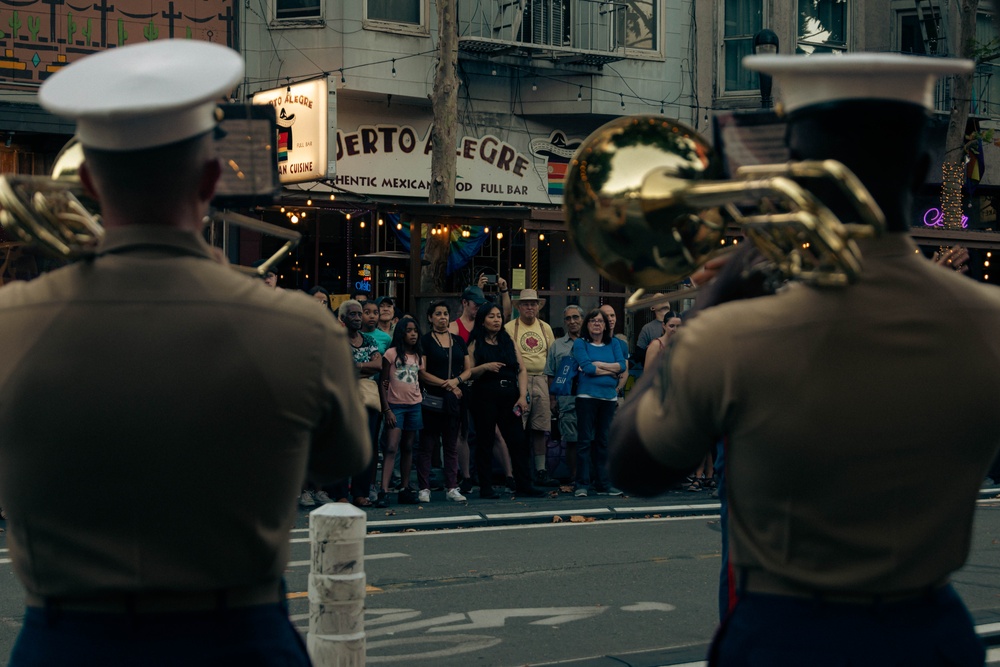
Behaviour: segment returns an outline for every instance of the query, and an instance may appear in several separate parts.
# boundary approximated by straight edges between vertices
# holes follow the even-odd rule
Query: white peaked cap
[[[776,96],[787,113],[809,106],[851,99],[885,100],[906,102],[933,109],[934,101],[933,97],[936,81],[940,76],[970,72],[974,66],[973,61],[950,58],[937,58],[885,53],[850,53],[842,55],[822,54],[806,56],[798,55],[758,55],[745,57],[742,64],[749,69],[772,76],[778,88]]]
[[[86,57],[65,67],[46,80],[39,90],[39,100],[42,107],[53,113],[77,121],[77,137],[85,147],[114,151],[130,151],[162,146],[194,137],[212,130],[217,123],[215,112],[219,100],[233,89],[242,79],[244,68],[240,54],[233,49],[205,41],[181,39],[168,39],[109,49]]]

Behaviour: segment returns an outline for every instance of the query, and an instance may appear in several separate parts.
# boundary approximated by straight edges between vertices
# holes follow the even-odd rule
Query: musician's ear
[[[220,158],[213,158],[203,162],[201,176],[199,180],[198,194],[200,199],[205,202],[211,201],[214,196],[222,171],[222,164]]]
[[[100,199],[97,188],[95,186],[93,175],[89,169],[88,163],[85,161],[78,166],[78,175],[85,192],[88,196],[99,202]]]

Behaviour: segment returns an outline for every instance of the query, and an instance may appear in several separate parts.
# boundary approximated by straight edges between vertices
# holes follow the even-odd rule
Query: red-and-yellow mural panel
[[[0,88],[9,88],[11,83],[40,83],[60,68],[84,56],[101,50],[158,39],[185,38],[210,41],[236,47],[236,21],[234,0],[84,0],[0,0]]]

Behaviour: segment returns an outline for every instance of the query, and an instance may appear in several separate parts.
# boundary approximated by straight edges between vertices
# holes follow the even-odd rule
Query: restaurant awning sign
[[[284,184],[312,181],[325,178],[328,172],[328,79],[323,77],[255,93],[252,98],[253,104],[270,105],[274,107],[277,121],[277,148],[279,181]]]

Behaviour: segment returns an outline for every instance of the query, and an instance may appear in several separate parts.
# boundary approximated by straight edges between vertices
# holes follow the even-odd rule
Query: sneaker
[[[515,491],[517,488],[517,484],[515,479],[512,475],[505,478],[505,486],[511,491]]]
[[[308,490],[303,490],[299,498],[299,505],[302,507],[312,507],[316,506],[317,502],[312,493]]]
[[[377,494],[377,498],[375,504],[376,507],[381,508],[385,508],[389,507],[389,499],[385,491],[379,491]]]
[[[463,502],[467,501],[467,498],[461,493],[459,488],[456,487],[448,490],[446,494],[446,499],[450,501]]]
[[[583,487],[578,487],[574,492],[574,497],[587,497],[588,493],[587,489]]]
[[[318,490],[313,493],[316,502],[323,504],[330,503],[334,501],[326,492],[322,490]]]
[[[623,492],[615,487],[611,486],[604,490],[598,491],[596,495],[611,496],[622,496]]]
[[[538,486],[549,487],[554,487],[559,486],[559,482],[550,476],[547,470],[543,469],[536,471],[534,484]]]
[[[431,493],[430,489],[421,489],[418,494],[418,502],[425,503],[430,502],[431,498]]]
[[[466,477],[461,480],[459,484],[458,491],[462,494],[467,494],[471,493],[475,485],[471,477]]]

